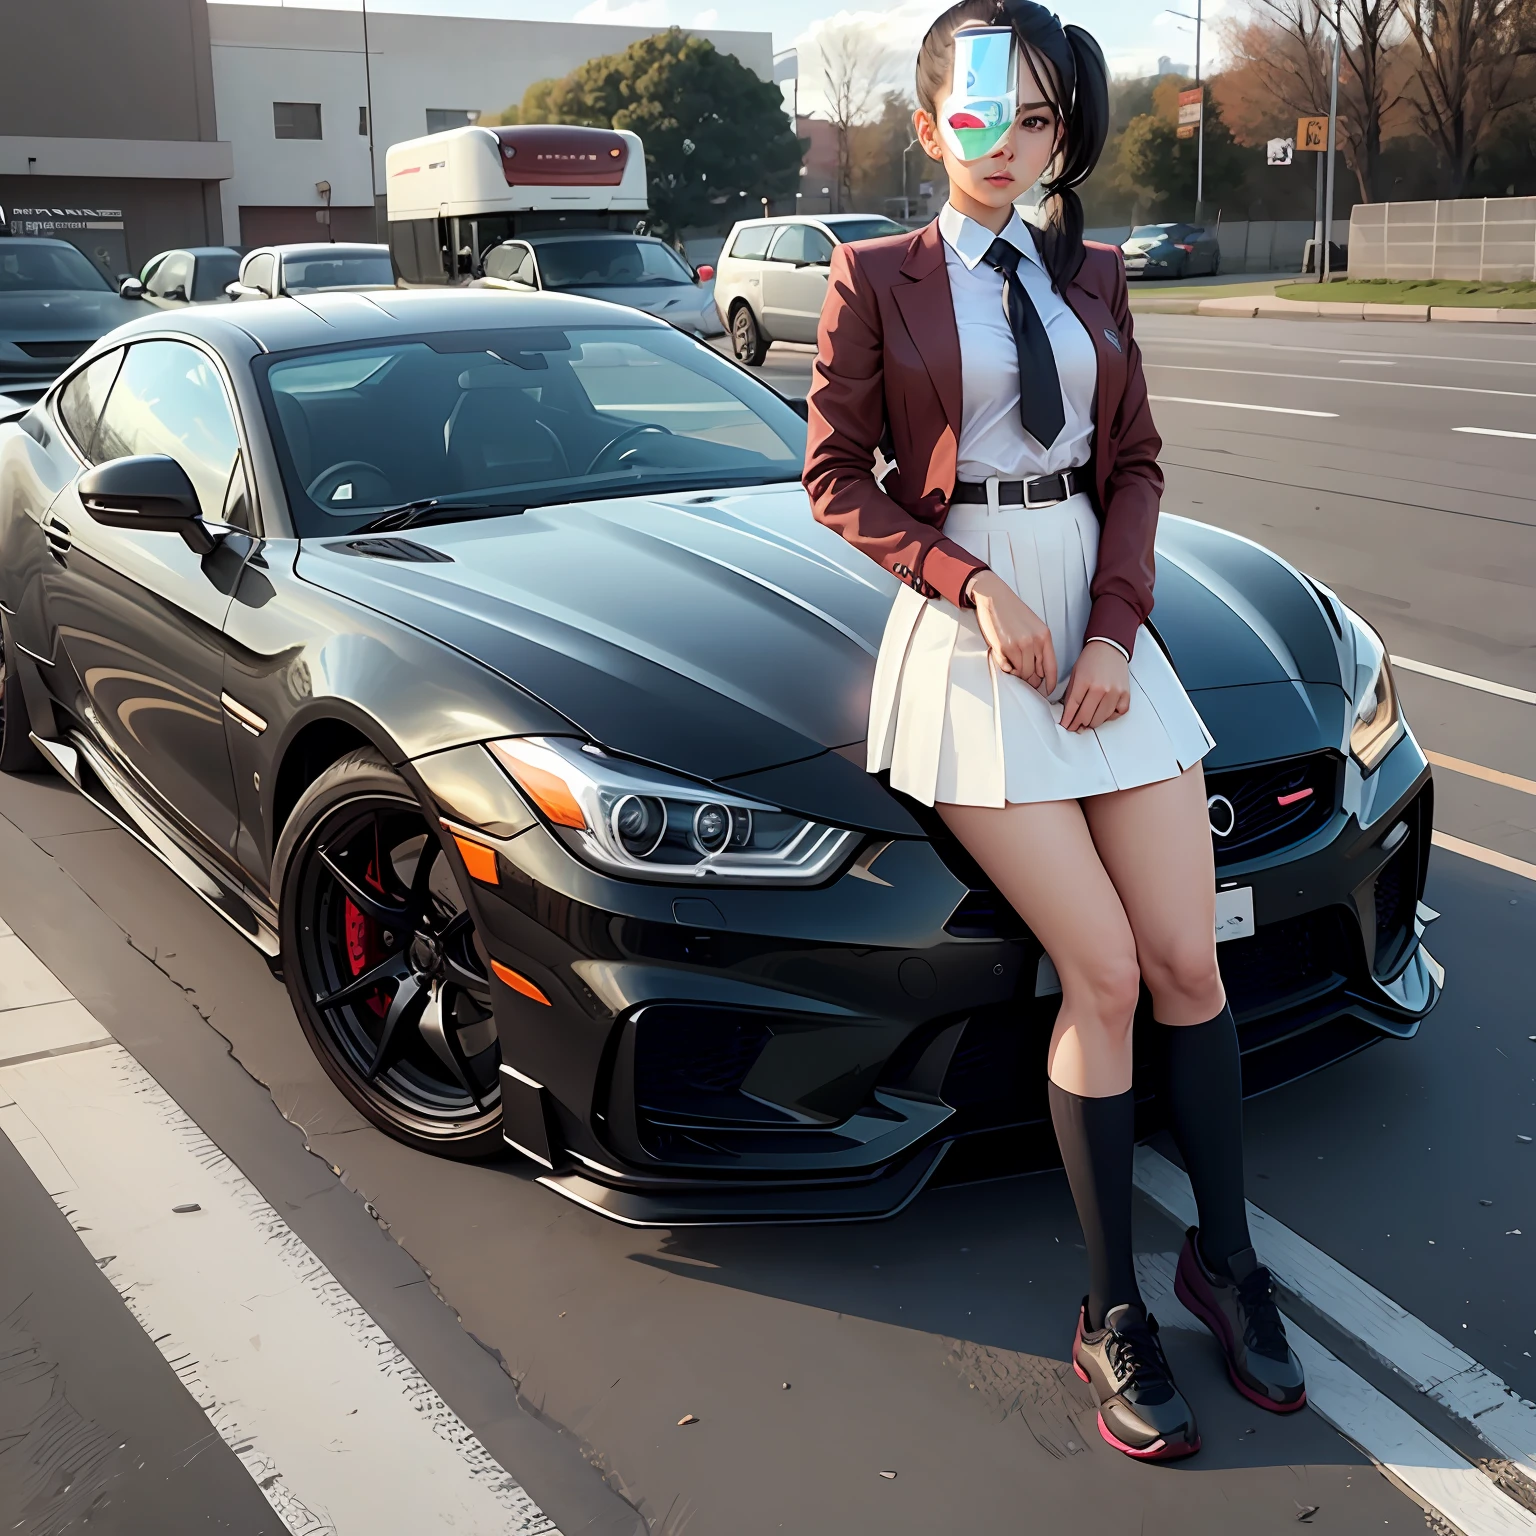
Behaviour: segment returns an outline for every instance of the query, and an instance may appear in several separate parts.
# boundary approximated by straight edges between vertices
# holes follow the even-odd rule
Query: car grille
[[[36,341],[15,343],[19,350],[32,359],[65,362],[72,361],[83,354],[90,344],[88,341]]]
[[[1400,818],[1408,830],[1376,877],[1372,898],[1374,911],[1374,945],[1371,970],[1379,978],[1390,978],[1398,972],[1410,954],[1415,931],[1414,923],[1425,870],[1425,841],[1432,827],[1432,786],[1426,786]]]
[[[1249,1039],[1251,1025],[1279,1011],[1294,1009],[1342,985],[1352,970],[1357,943],[1352,943],[1353,918],[1343,907],[1332,907],[1259,928],[1251,936],[1217,946],[1217,954],[1228,998],[1243,1035],[1245,1048],[1256,1042]]]
[[[1217,866],[1274,853],[1306,838],[1330,821],[1337,801],[1341,759],[1332,752],[1318,752],[1287,760],[1207,773],[1206,786],[1210,799],[1215,855]],[[1226,808],[1218,802],[1218,797],[1232,807],[1231,830],[1224,836],[1218,833]]]
[[[673,1007],[662,1005],[647,1008],[638,1028],[635,1059],[636,1099],[643,1113],[654,1120],[695,1123],[759,1121],[769,1124],[793,1123],[791,1117],[740,1093],[742,1083],[773,1034],[767,1020],[738,1010],[695,1006]]]

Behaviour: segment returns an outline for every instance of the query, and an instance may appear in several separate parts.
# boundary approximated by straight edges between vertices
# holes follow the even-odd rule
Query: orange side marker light
[[[499,883],[495,850],[454,831],[453,839],[470,876],[477,881],[493,886]]]
[[[545,1006],[550,1006],[550,1000],[537,985],[516,971],[492,959],[491,964],[493,972],[498,979],[516,991]]]

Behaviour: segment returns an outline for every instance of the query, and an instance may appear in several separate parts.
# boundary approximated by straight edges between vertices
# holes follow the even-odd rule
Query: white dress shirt
[[[1009,480],[1032,478],[1086,465],[1091,457],[1097,358],[1086,330],[1061,295],[1054,291],[1030,233],[1015,212],[999,237],[946,202],[938,217],[960,343],[963,405],[957,457],[957,478],[975,482],[994,476]],[[1060,381],[1065,423],[1055,443],[1047,449],[1028,433],[1021,420],[1017,345],[1005,311],[1002,274],[982,260],[996,237],[1004,239],[1022,253],[1017,272],[1047,331]]]

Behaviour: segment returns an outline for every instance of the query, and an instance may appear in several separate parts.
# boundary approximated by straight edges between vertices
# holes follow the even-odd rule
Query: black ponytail
[[[1075,190],[1095,168],[1104,147],[1109,123],[1108,72],[1103,52],[1091,34],[1074,25],[1063,27],[1056,15],[1035,0],[959,0],[937,19],[924,38],[917,62],[917,92],[920,106],[935,115],[938,99],[953,71],[954,34],[963,24],[1010,25],[1023,45],[1025,62],[1043,96],[1055,104],[1063,127],[1062,147],[1044,177],[1042,207],[1046,218],[1040,242],[1042,260],[1058,291],[1076,276],[1084,260],[1082,204]],[[1036,58],[1047,60],[1052,79],[1041,79]]]
[[[1049,62],[1059,83],[1058,109],[1064,128],[1063,145],[1043,181],[1045,221],[1041,243],[1041,257],[1058,291],[1077,275],[1085,256],[1083,242],[1084,214],[1076,189],[1094,170],[1106,141],[1109,120],[1108,69],[1102,50],[1091,34],[1073,24],[1063,27],[1056,16],[1035,0],[1000,0],[999,19],[1008,22],[1027,49],[1025,58],[1033,75],[1035,53]],[[1036,75],[1036,84],[1049,96],[1049,86]]]

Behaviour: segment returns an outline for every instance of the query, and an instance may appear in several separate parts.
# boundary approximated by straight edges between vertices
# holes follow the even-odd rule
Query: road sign
[[[1180,127],[1192,127],[1200,123],[1202,111],[1202,88],[1196,87],[1179,93],[1178,100],[1179,105],[1178,122]]]
[[[1180,139],[1188,139],[1194,137],[1196,130],[1195,126],[1191,125],[1177,127],[1176,136]]]
[[[1328,116],[1314,116],[1298,118],[1295,146],[1297,150],[1312,152],[1326,152],[1328,145]]]
[[[1267,142],[1267,163],[1272,166],[1284,166],[1292,164],[1296,143],[1294,139],[1286,138],[1273,138]]]

